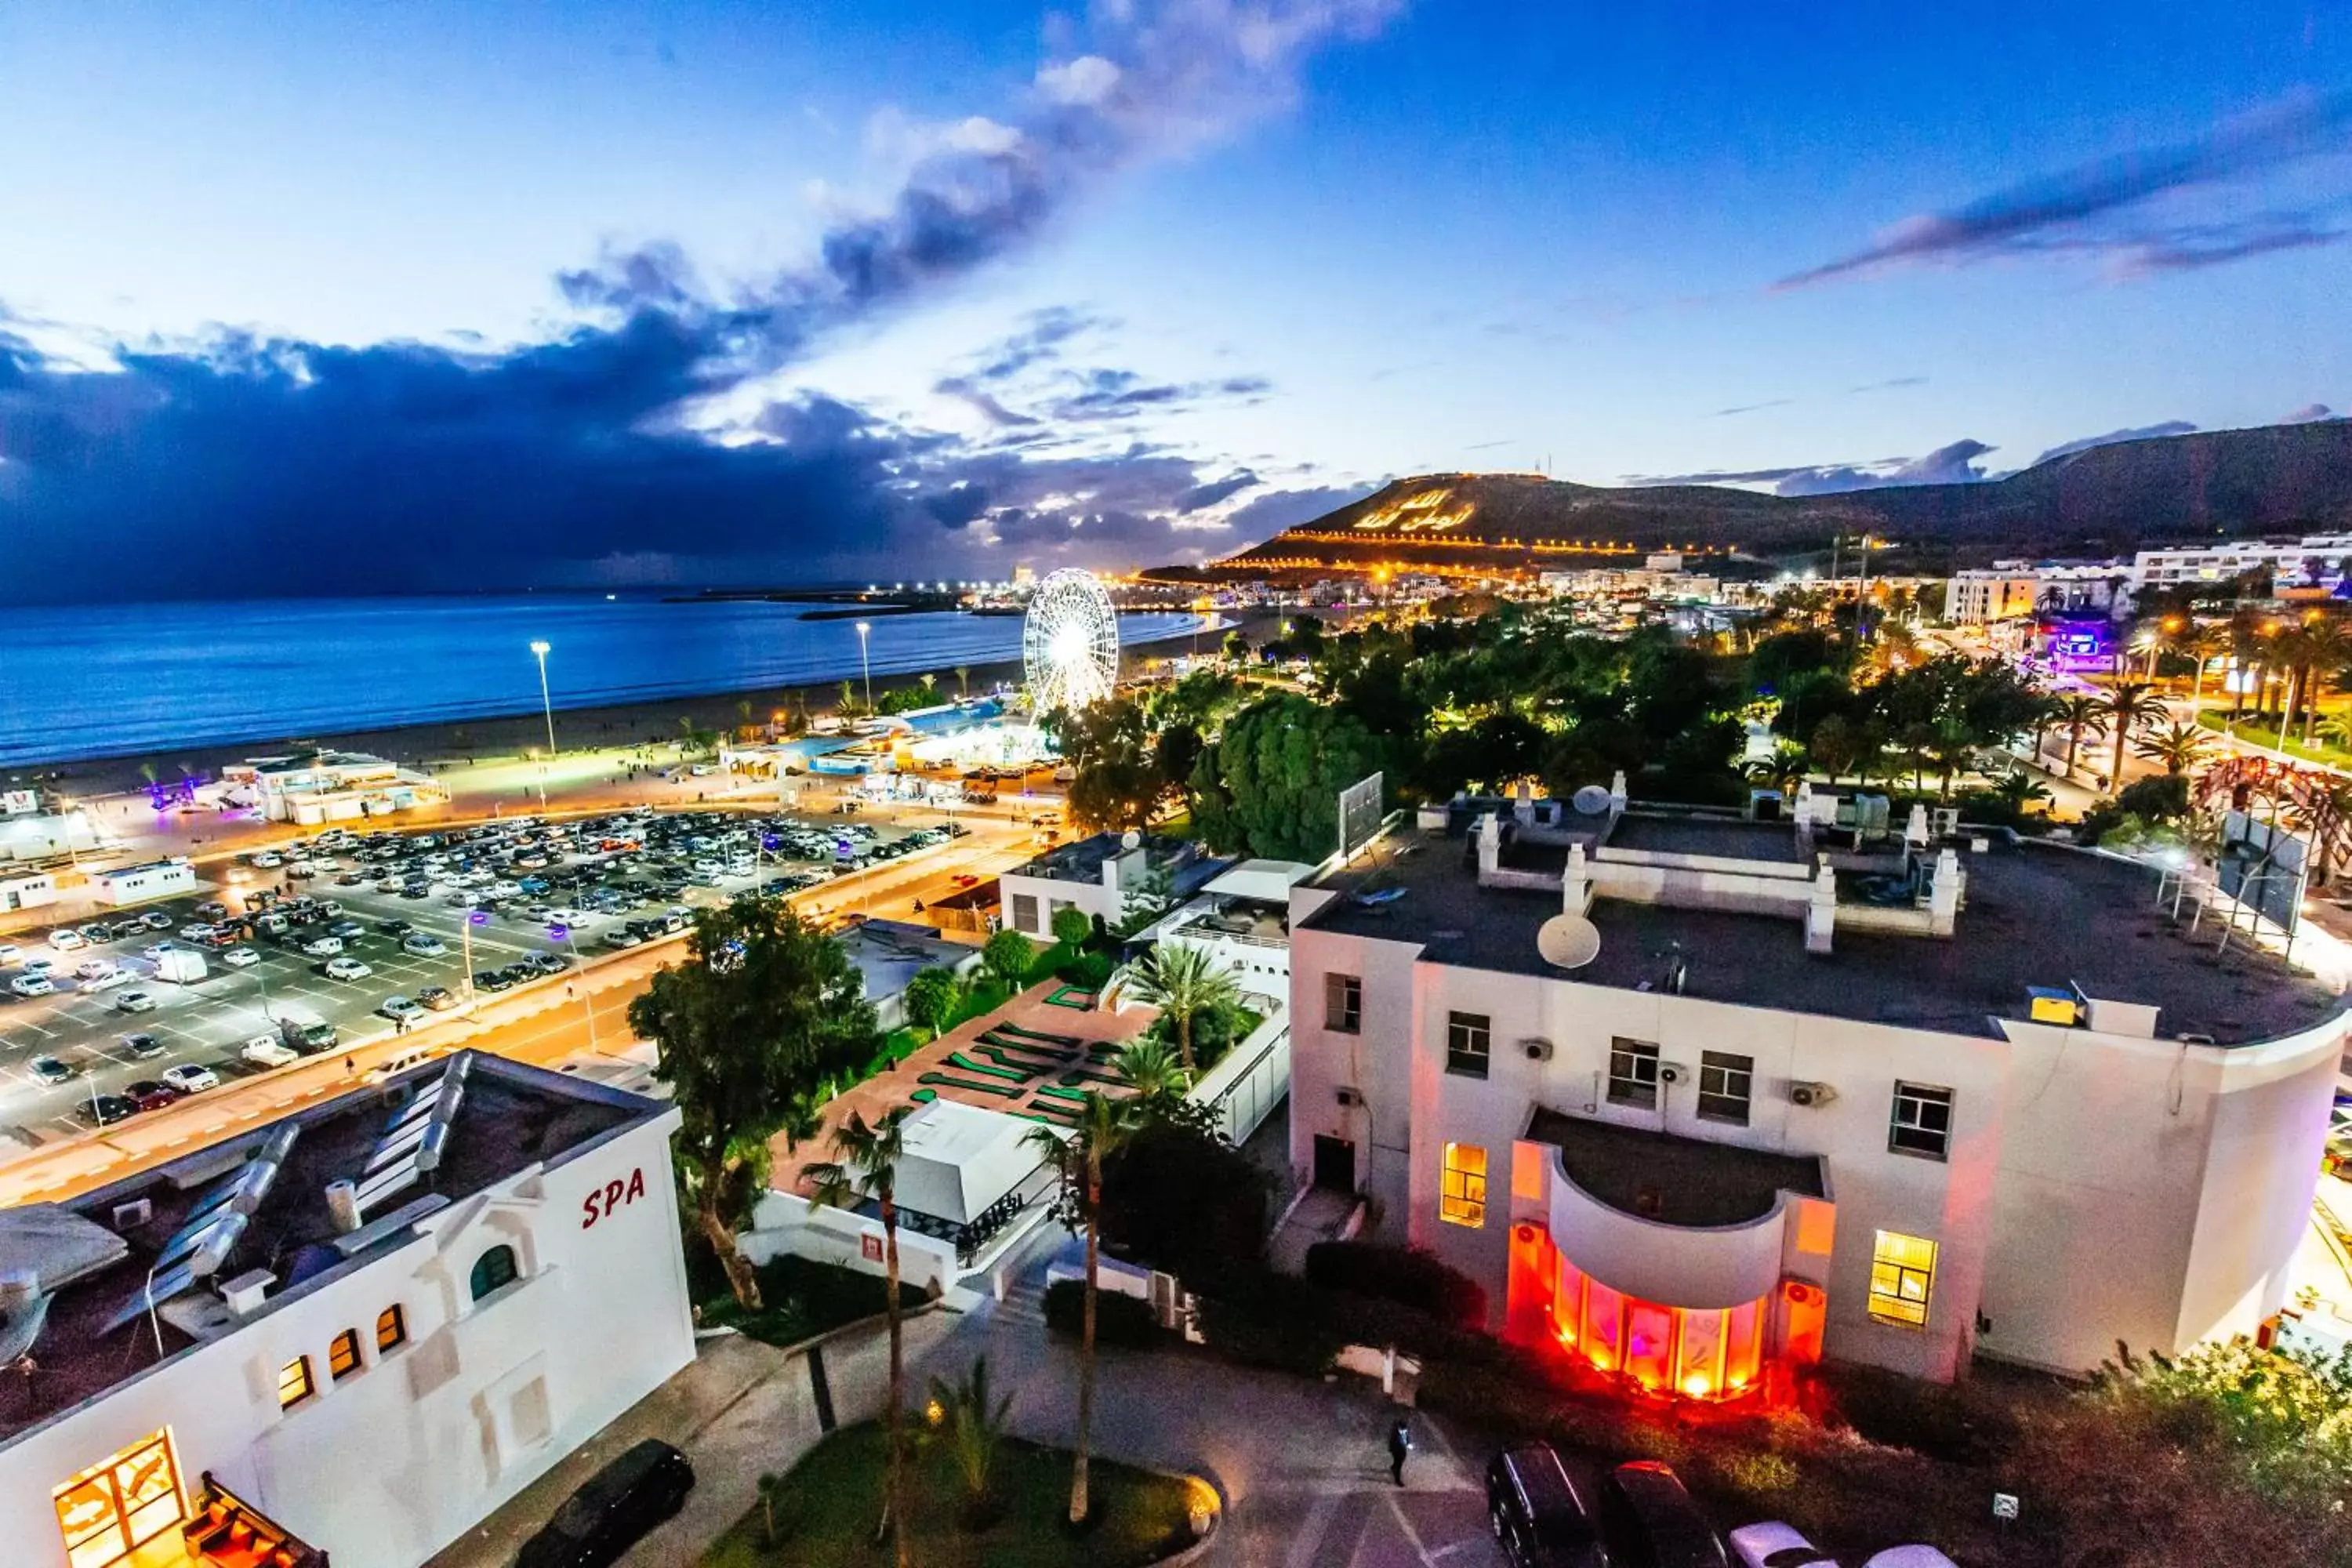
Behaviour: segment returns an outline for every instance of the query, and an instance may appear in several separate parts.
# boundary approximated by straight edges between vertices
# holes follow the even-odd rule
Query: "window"
[[[376,1344],[379,1352],[387,1352],[404,1342],[406,1338],[404,1310],[397,1304],[393,1304],[380,1313],[375,1325]]]
[[[470,1276],[470,1292],[472,1300],[478,1301],[519,1278],[519,1268],[513,1247],[500,1244],[483,1253],[474,1265]]]
[[[339,1381],[361,1369],[362,1363],[359,1337],[356,1330],[348,1329],[337,1334],[331,1343],[329,1359],[331,1380]]]
[[[1028,933],[1039,933],[1045,931],[1039,921],[1037,899],[1034,895],[1016,893],[1012,896],[1012,925],[1013,929]]]
[[[1947,1088],[1928,1087],[1899,1082],[1895,1085],[1889,1143],[1890,1151],[1941,1160],[1947,1156],[1949,1137],[1953,1091]]]
[[[1884,1230],[1875,1232],[1868,1309],[1870,1317],[1875,1321],[1911,1328],[1926,1327],[1938,1247],[1936,1241]]]
[[[1478,1146],[1449,1142],[1444,1146],[1440,1210],[1442,1220],[1472,1227],[1484,1226],[1487,1162],[1486,1150]]]
[[[1360,1031],[1361,1009],[1361,983],[1360,977],[1331,973],[1326,976],[1327,1016],[1326,1028],[1334,1032],[1355,1034]]]
[[[1607,1097],[1609,1102],[1651,1110],[1656,1108],[1659,1063],[1659,1046],[1616,1037],[1612,1041]]]
[[[289,1409],[311,1396],[315,1390],[310,1361],[307,1355],[298,1355],[282,1367],[278,1389],[281,1409]]]
[[[1753,1058],[1713,1051],[1702,1051],[1696,1112],[1701,1119],[1747,1125],[1750,1113]]]
[[[1446,1070],[1483,1079],[1487,1078],[1490,1052],[1491,1019],[1486,1016],[1453,1012],[1448,1016],[1447,1053]]]

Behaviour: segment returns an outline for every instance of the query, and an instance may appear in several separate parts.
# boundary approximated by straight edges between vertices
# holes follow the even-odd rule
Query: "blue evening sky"
[[[829,328],[744,395],[817,392],[908,426],[984,438],[975,406],[934,388],[1047,309],[1083,313],[1063,363],[1180,387],[1263,378],[1259,394],[1174,397],[1077,445],[1096,453],[1140,440],[1278,484],[1336,483],[1430,468],[1536,467],[1579,480],[1910,458],[1967,437],[1990,444],[1997,470],[2072,438],[2168,421],[2247,426],[2352,399],[2345,298],[2352,10],[2310,4],[1595,5],[1420,0],[1377,17],[1378,0],[1274,0],[1282,14],[1357,13],[1202,121],[1080,181],[1044,225],[977,266]],[[580,322],[553,278],[613,250],[672,241],[714,296],[802,266],[840,216],[886,205],[936,128],[974,115],[1015,121],[1039,65],[1083,53],[1085,30],[1024,0],[929,4],[257,5],[219,2],[0,9],[0,304],[55,355],[105,336],[179,346],[221,324],[327,344],[537,342]],[[2228,140],[2284,113],[2311,123],[2134,202],[1775,289],[1775,282],[1866,252],[1907,218],[2013,207],[2006,194]],[[1144,2],[1246,22],[1251,5],[1223,0]]]

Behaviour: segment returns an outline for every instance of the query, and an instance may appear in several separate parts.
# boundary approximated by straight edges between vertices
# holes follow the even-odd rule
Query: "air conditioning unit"
[[[1658,1070],[1658,1079],[1661,1083],[1669,1086],[1680,1083],[1685,1078],[1685,1069],[1681,1065],[1673,1063],[1662,1063]]]
[[[152,1217],[152,1201],[142,1197],[116,1204],[111,1210],[111,1228],[118,1232],[135,1230],[148,1224]]]
[[[1532,1037],[1521,1041],[1521,1047],[1527,1059],[1532,1062],[1544,1062],[1552,1059],[1554,1053],[1554,1045],[1547,1038]]]
[[[1337,1101],[1341,1107],[1351,1108],[1362,1106],[1363,1100],[1361,1093],[1357,1088],[1350,1086],[1341,1086],[1337,1089],[1336,1094]]]
[[[1814,1108],[1824,1106],[1836,1099],[1836,1092],[1831,1085],[1819,1082],[1799,1081],[1790,1083],[1789,1089],[1790,1101],[1799,1107]]]

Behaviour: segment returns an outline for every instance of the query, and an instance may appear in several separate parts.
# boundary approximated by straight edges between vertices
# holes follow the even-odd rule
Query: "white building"
[[[2252,1331],[2275,1310],[2308,1215],[2347,1024],[2333,993],[2262,956],[2213,964],[2210,932],[2192,945],[2158,901],[2152,870],[2078,850],[1985,840],[1867,842],[1823,823],[1802,795],[1791,824],[1524,804],[1508,825],[1390,846],[1375,865],[1294,894],[1292,1159],[1302,1179],[1367,1194],[1377,1235],[1426,1246],[1488,1287],[1495,1327],[1654,1387],[1712,1398],[1772,1382],[1776,1367],[1825,1354],[1942,1380],[1960,1374],[1972,1352],[2079,1373],[2111,1355],[2116,1341],[2171,1353],[2212,1336]]]
[[[1957,572],[1947,584],[1943,619],[1954,626],[1988,626],[2007,620],[2029,617],[2045,610],[2078,613],[2086,610],[2113,611],[2128,605],[2129,589],[2135,579],[2135,567],[2124,563],[2011,561],[1995,562],[1991,567]]]
[[[1052,916],[1063,908],[1073,908],[1113,928],[1130,915],[1133,902],[1150,892],[1154,871],[1174,879],[1189,862],[1189,849],[1171,841],[1105,832],[1051,850],[1000,876],[1004,924],[1039,940],[1053,941]]]
[[[1252,858],[1233,866],[1209,880],[1196,896],[1138,935],[1138,942],[1202,948],[1244,991],[1287,1004],[1290,993],[1288,922],[1290,889],[1314,876],[1315,868],[1305,863]]]
[[[236,804],[259,806],[268,819],[308,826],[381,817],[403,810],[447,803],[447,788],[429,775],[365,753],[324,752],[256,759],[224,768],[225,797]]]
[[[495,1058],[467,1053],[196,1152],[75,1201],[0,1212],[0,1341],[31,1367],[0,1404],[0,1510],[10,1568],[102,1568],[108,1563],[307,1564],[330,1552],[335,1568],[416,1568],[691,1360],[694,1347],[667,1145],[678,1115],[667,1106]]]
[[[2134,588],[2166,588],[2224,583],[2248,573],[2267,574],[2274,587],[2336,587],[2352,569],[2352,534],[2308,535],[2293,542],[2232,541],[2211,544],[2143,550],[2137,553],[2131,569]]]
[[[97,895],[104,903],[118,907],[169,897],[194,890],[198,885],[194,866],[186,857],[174,857],[161,860],[110,869],[95,874],[90,880]]]
[[[37,810],[32,792],[9,792],[10,800],[26,805],[25,809],[0,813],[0,867],[13,861],[30,866],[62,860],[102,847],[102,840],[86,812],[79,809],[47,812]]]

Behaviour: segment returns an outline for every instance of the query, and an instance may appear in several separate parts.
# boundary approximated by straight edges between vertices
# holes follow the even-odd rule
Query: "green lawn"
[[[910,1557],[926,1568],[1142,1568],[1191,1543],[1189,1515],[1192,1483],[1096,1459],[1090,1466],[1090,1528],[1074,1536],[1066,1524],[1071,1458],[1063,1451],[1005,1439],[998,1448],[991,1483],[999,1515],[984,1531],[966,1531],[957,1523],[963,1489],[944,1446],[926,1443],[909,1432]],[[792,1472],[776,1507],[779,1539],[770,1545],[761,1509],[756,1506],[705,1553],[702,1568],[841,1568],[891,1563],[890,1552],[874,1539],[882,1500],[885,1441],[878,1424],[847,1428],[826,1438]]]
[[[2337,766],[2352,766],[2352,753],[2318,741],[2305,746],[2299,738],[2289,740],[2283,748],[2288,755]],[[2228,725],[2226,731],[2251,744],[2274,751],[2280,749],[2280,738],[2276,727],[2242,718],[2232,725]],[[2201,710],[2197,721],[2205,728],[2218,733],[2225,731],[2226,715],[2218,710]],[[2298,737],[2303,726],[2297,725]]]
[[[749,1336],[774,1345],[788,1346],[886,1310],[887,1294],[885,1281],[880,1277],[786,1255],[757,1269],[763,1310],[755,1314],[744,1314],[724,1285],[723,1277],[712,1263],[708,1273],[719,1276],[716,1286],[698,1300],[704,1325],[731,1326]],[[911,1310],[926,1299],[919,1289],[901,1285],[901,1306]]]

